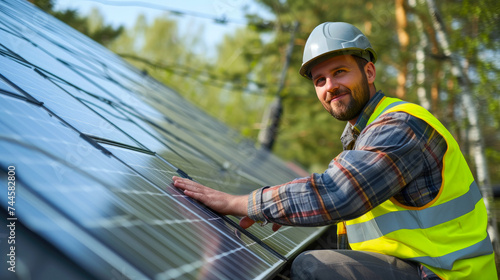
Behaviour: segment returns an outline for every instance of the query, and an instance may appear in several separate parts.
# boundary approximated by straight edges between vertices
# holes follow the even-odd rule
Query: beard
[[[329,113],[335,118],[341,121],[348,121],[353,119],[359,116],[365,106],[368,102],[370,98],[370,92],[368,82],[365,73],[363,73],[363,76],[360,82],[351,90],[343,86],[342,86],[333,93],[333,96],[336,96],[344,94],[348,94],[350,98],[346,105],[342,101],[336,102],[336,104],[328,109]]]

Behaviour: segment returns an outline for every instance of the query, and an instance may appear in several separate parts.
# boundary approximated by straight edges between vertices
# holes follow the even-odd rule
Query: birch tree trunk
[[[434,0],[427,0],[427,3],[429,11],[439,44],[445,55],[450,58],[452,65],[452,73],[457,79],[461,89],[462,105],[465,109],[470,126],[469,137],[476,167],[477,177],[477,181],[483,196],[483,198],[488,214],[488,232],[497,255],[500,253],[498,241],[498,232],[496,224],[496,219],[494,213],[491,209],[490,203],[492,200],[492,190],[488,171],[483,139],[481,129],[479,125],[478,113],[473,101],[472,94],[473,89],[467,73],[461,65],[459,59],[450,49],[449,43],[440,14],[436,7]]]
[[[417,95],[421,106],[428,110],[431,110],[431,106],[428,98],[425,86],[425,60],[426,58],[425,53],[425,49],[428,45],[428,41],[424,31],[423,24],[419,17],[415,15],[415,23],[418,34],[418,38],[419,42],[417,46],[416,53],[416,66],[415,64],[416,72]],[[411,8],[414,9],[418,6],[416,0],[409,0],[408,3]]]

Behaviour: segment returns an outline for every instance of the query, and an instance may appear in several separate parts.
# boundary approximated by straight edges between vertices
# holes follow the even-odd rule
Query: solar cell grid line
[[[40,45],[40,39],[37,44],[26,38],[23,38],[21,33],[17,34],[14,32],[0,28],[0,37],[3,39],[2,42],[8,50],[5,55],[12,56],[14,55],[34,67],[41,67],[45,69],[49,72],[52,72],[56,75],[64,75],[65,68],[63,63],[59,61],[56,57],[43,49]]]
[[[62,69],[62,71],[49,71],[53,69],[41,68],[37,68],[46,78],[50,80],[55,84],[67,91],[69,90],[61,85],[63,85],[77,89],[96,99],[102,100],[103,102],[107,102],[113,99],[113,97],[104,92],[93,84],[80,76],[79,73],[72,71],[70,67],[64,62],[61,63],[65,66],[57,69]]]
[[[27,33],[29,41],[35,38],[38,45],[41,38],[44,38],[54,46],[59,47],[67,53],[71,53],[75,55],[74,62],[77,62],[83,58],[90,62],[89,67],[95,69],[101,67],[103,72],[108,65],[112,63],[116,63],[121,61],[116,56],[108,55],[101,56],[102,53],[110,54],[110,51],[86,37],[61,24],[51,24],[54,19],[35,8],[28,5],[20,5],[20,9],[14,6],[19,3],[11,1],[8,6],[0,6],[1,11],[9,15],[6,19],[12,23],[10,29],[15,29],[20,33]],[[26,11],[28,9],[32,12],[37,16],[27,17],[18,11]],[[103,57],[107,64],[102,63]],[[127,69],[132,69],[129,65]]]
[[[200,148],[190,146],[181,139],[182,138],[175,137],[173,132],[167,134],[167,132],[161,133],[153,128],[151,120],[147,120],[130,112],[119,105],[112,107],[117,111],[127,120],[123,122],[119,119],[113,119],[112,122],[119,124],[120,127],[129,134],[133,136],[138,141],[151,150],[163,154],[170,164],[176,162],[182,166],[195,164],[190,159],[196,159],[196,161],[212,161],[205,156]]]
[[[182,192],[172,186],[172,176],[174,175],[178,176],[177,171],[172,169],[162,158],[157,155],[156,156],[152,156],[138,152],[124,149],[103,144],[111,153],[145,177],[152,181],[152,183],[163,189],[173,196],[180,196],[185,197]],[[205,212],[213,215],[212,211],[202,207],[201,208]],[[219,219],[221,218],[215,215],[215,219]]]
[[[12,92],[9,88],[5,93],[4,91],[5,94],[14,95],[20,97],[25,100],[31,102],[31,103],[41,105],[43,102],[38,101],[38,100],[18,86],[5,77],[4,75],[0,74],[0,80],[9,85],[11,89],[15,89]],[[5,57],[1,55],[0,56],[0,65],[2,65],[5,67],[11,66],[12,64],[5,63]]]
[[[270,173],[278,173],[276,172],[269,171],[269,168],[273,169],[277,169],[272,165],[266,166],[262,166],[261,164],[257,165],[246,164],[252,166],[252,168],[249,168],[244,171],[247,175],[253,173],[258,175],[258,172],[252,172],[252,170],[256,170],[256,168],[263,167],[258,171],[262,171]],[[244,155],[240,157],[234,157],[234,152],[238,152],[242,149],[238,149],[235,151],[231,151],[231,153],[229,153],[232,158],[232,160],[235,160],[242,159],[238,162],[249,159],[247,155]],[[262,153],[258,151],[257,152],[255,148],[251,148],[247,150],[252,152],[252,154],[256,154],[260,157]],[[290,179],[290,177],[285,178],[281,177],[283,178],[276,181],[277,183],[285,181]],[[293,178],[299,176],[296,174],[291,173],[289,169],[287,172],[289,175],[287,176],[295,176],[291,178]],[[229,150],[225,146],[220,149],[227,150]],[[210,137],[206,137],[204,138],[210,139]],[[278,164],[276,165],[280,165],[282,164]],[[217,139],[219,138],[214,138]],[[221,161],[223,160],[222,158]]]
[[[165,97],[155,92],[151,92],[151,94],[146,93],[145,95],[157,97],[156,101],[161,99],[166,101],[160,102],[155,102],[150,104],[166,115],[176,120],[181,127],[194,127],[190,133],[200,133],[197,131],[205,131],[207,137],[216,137],[222,140],[227,139],[228,133],[232,134],[229,139],[236,137],[237,133],[221,125],[213,126],[217,121],[213,120],[210,116],[203,114],[196,113],[196,111],[192,105],[186,103],[186,101],[182,99],[178,101],[186,106],[171,106],[167,105],[173,100],[165,100]],[[187,111],[181,111],[182,107],[191,109]],[[220,137],[220,133],[224,134],[225,138]],[[187,114],[182,114],[182,112],[190,112]],[[192,122],[193,117],[197,121]],[[210,118],[210,122],[206,120]],[[189,123],[185,122],[189,119]]]
[[[16,202],[18,210],[15,215],[19,217],[18,221],[24,225],[29,225],[30,230],[42,238],[52,243],[49,251],[44,252],[44,256],[51,253],[58,248],[67,256],[71,258],[96,279],[110,279],[117,275],[117,267],[122,271],[127,271],[127,275],[132,279],[145,279],[146,276],[137,270],[111,250],[80,228],[65,216],[35,194],[24,184],[22,180],[16,179],[16,185],[18,188]],[[29,259],[23,258],[33,253],[30,247],[20,246],[17,249],[19,260],[23,261],[25,265],[30,265]],[[3,142],[3,147],[7,147],[13,150],[25,149],[26,148],[32,153],[32,147],[26,147],[15,141],[9,145]],[[20,268],[24,276],[32,275],[34,279],[41,278],[38,271],[34,272],[26,271],[28,267]],[[0,165],[2,172],[0,172],[0,179],[6,178],[7,174],[2,170],[7,170],[6,166],[0,157]],[[1,273],[5,271],[0,271],[0,278],[9,280],[12,275],[4,278]],[[67,277],[59,271],[54,271],[59,276]],[[35,260],[36,264],[43,263],[41,260]],[[0,198],[6,198],[2,192]],[[58,232],[57,236],[52,233]],[[57,266],[50,268],[57,269]]]
[[[67,52],[63,51],[57,52],[58,57],[56,57],[50,52],[45,50],[40,44],[42,40],[38,40],[36,44],[31,44],[31,40],[23,43],[21,49],[19,46],[19,42],[15,42],[14,43],[15,39],[10,38],[11,39],[4,42],[7,43],[12,42],[8,45],[11,45],[16,48],[16,50],[20,52],[22,56],[33,64],[43,68],[47,71],[57,76],[67,76],[67,66],[71,69],[93,69],[83,65],[77,66],[72,63],[82,63],[81,60],[70,61],[72,62],[61,60],[61,57]],[[2,36],[9,38],[10,34],[4,32]],[[49,45],[44,47],[51,48],[55,47],[49,43]],[[74,78],[71,80],[80,82],[81,78],[80,76],[80,81]],[[108,94],[100,90],[99,93],[104,94]],[[59,62],[65,63],[64,65]],[[79,41],[78,44],[82,44]],[[78,73],[78,71],[74,71]],[[90,71],[92,70],[85,70]]]
[[[128,213],[126,207],[109,209],[108,204],[112,204],[119,205],[119,203],[109,190],[101,187],[90,187],[81,182],[71,181],[72,185],[63,185],[58,181],[66,178],[63,177],[53,180],[65,172],[68,172],[64,165],[57,165],[59,162],[50,161],[46,162],[37,157],[33,157],[29,154],[14,153],[9,151],[4,153],[5,157],[10,156],[16,156],[16,163],[23,163],[27,162],[32,165],[26,170],[31,170],[30,175],[32,178],[36,178],[42,182],[48,182],[51,187],[47,189],[42,186],[37,185],[35,190],[40,192],[47,193],[47,200],[57,206],[65,209],[68,215],[87,223],[90,220],[100,218],[107,216],[111,217],[115,215],[124,215]],[[36,147],[32,145],[24,144],[36,151]],[[50,196],[49,193],[58,194],[57,196]],[[6,139],[0,134],[3,141]]]
[[[266,231],[260,227],[255,227],[248,229],[252,234],[257,233],[258,238],[284,256],[289,257],[297,253],[296,245],[302,245],[301,243],[305,240],[308,242],[317,236],[318,229],[314,228],[301,232],[296,229],[286,228],[283,229],[277,233],[271,231],[269,226]],[[137,171],[153,181],[157,185],[170,187],[169,185],[171,181],[170,179],[172,175],[167,172],[162,172],[168,167],[162,166],[161,161],[156,161],[149,155],[141,155],[137,152],[124,150],[120,148],[103,145],[116,156],[120,158],[132,167]],[[221,186],[221,183],[227,183],[215,180],[213,180],[215,186],[226,191],[237,193],[238,189],[233,187],[232,189],[228,187]],[[146,160],[144,160],[140,163],[137,162],[142,158],[151,157],[151,162],[145,165]],[[237,224],[238,220],[234,217],[231,219]],[[196,179],[199,176],[193,175]]]
[[[43,105],[43,102],[40,102],[31,97],[30,95],[17,88],[0,74],[0,94],[2,94],[6,95],[26,101],[39,106]]]
[[[14,33],[19,33],[22,29],[23,31],[23,25],[16,22],[15,19],[17,18],[15,14],[13,14],[11,10],[1,3],[0,4],[0,13],[5,14],[4,18],[0,24],[2,26],[6,28],[9,32]],[[19,38],[27,38],[21,34],[20,34]],[[24,29],[26,28],[25,26]]]
[[[17,170],[25,170],[29,176],[17,176],[21,180],[27,178],[30,183],[26,184],[25,188],[30,189],[31,183],[37,184],[45,183],[45,186],[50,185],[55,185],[60,182],[55,182],[49,177],[49,181],[43,181],[44,178],[32,174],[37,171],[43,170],[49,174],[51,170],[44,169],[44,164],[51,163],[51,160],[43,157],[40,157],[36,150],[31,149],[24,153],[25,157],[20,157],[18,153],[11,153],[11,151],[16,151],[18,152],[24,148],[10,146],[3,141],[0,144],[2,148],[10,148],[5,150],[7,151],[6,156],[12,155],[17,156],[20,160],[16,161]],[[65,201],[64,197],[55,197],[58,193],[51,189],[43,188],[44,191],[40,191],[40,187],[36,193],[37,196],[41,197],[47,201],[48,200],[51,205],[55,207],[64,214],[68,215],[74,221],[80,221],[91,218],[90,213],[86,213],[79,218],[73,215],[79,211],[71,211],[76,205],[69,204],[57,203],[59,201]],[[88,177],[80,177],[78,173],[73,173],[70,175],[76,179],[71,178],[67,178],[68,182],[77,186],[81,184],[89,183]],[[19,208],[18,214],[21,220],[24,221],[31,215],[31,212],[23,212],[24,208]],[[63,250],[71,250],[73,246],[59,248]],[[88,207],[84,209],[77,209],[81,212],[88,212],[89,208]],[[5,163],[3,157],[0,161],[5,164],[12,164],[12,162],[8,163]],[[68,173],[72,171],[74,172],[78,170],[67,170]],[[36,227],[37,223],[30,225]],[[90,200],[85,200],[88,202],[93,202]],[[55,234],[55,232],[51,232],[51,234]]]
[[[198,221],[203,221],[199,219],[198,219]],[[151,203],[149,204],[151,207]],[[148,201],[150,202],[152,201]],[[169,210],[169,212],[170,212],[170,211]],[[191,221],[191,220],[190,219],[190,221]]]
[[[40,119],[38,118],[37,118],[35,119]],[[20,127],[18,126],[17,126],[15,127]],[[26,110],[25,109],[25,111],[26,111]],[[22,130],[22,129],[21,128],[21,130]]]
[[[169,231],[163,231],[171,235],[164,236],[164,240],[155,239],[150,233],[159,233],[154,227],[150,227],[150,231],[139,228],[146,226],[143,224],[139,226],[119,227],[113,228],[109,230],[105,228],[98,231],[94,229],[97,234],[110,237],[107,242],[113,247],[119,249],[124,256],[134,256],[138,261],[139,265],[156,274],[166,269],[171,269],[193,261],[198,260],[197,255],[197,251],[190,250],[186,245],[191,243],[182,242],[185,240],[176,240],[172,234],[175,228],[171,227]],[[129,252],[122,250],[125,248],[130,248]],[[133,248],[130,244],[134,244]]]
[[[53,45],[57,45],[68,52],[75,54],[77,57],[86,58],[95,61],[99,61],[93,56],[89,56],[87,50],[91,53],[98,51],[101,52],[109,52],[107,49],[85,36],[73,30],[68,26],[61,24],[52,24],[55,19],[51,16],[41,11],[37,8],[33,6],[27,5],[16,7],[19,1],[9,1],[8,5],[0,5],[0,11],[8,15],[4,20],[9,21],[9,19],[19,32],[25,33],[28,39],[32,39],[36,38],[38,42],[38,36],[47,36],[47,38]]]
[[[249,174],[242,170],[238,170],[237,173],[242,176],[247,177],[245,178],[252,180],[253,178],[253,182],[262,184],[264,182],[260,180],[255,180],[256,177],[250,176],[249,175]],[[119,127],[126,128],[127,126],[122,125]],[[249,150],[253,152],[255,152],[252,149],[247,149]],[[252,166],[259,166],[257,165],[249,164]],[[253,169],[246,169],[249,170],[253,170],[256,168],[251,168]],[[248,158],[244,156],[243,156],[240,158]],[[243,149],[238,149],[238,151],[241,151]],[[146,143],[148,142],[144,142],[142,143]],[[149,148],[152,150],[155,150],[153,149]],[[116,122],[115,120],[114,122]],[[276,175],[275,173],[274,175]],[[144,128],[144,125],[143,126]]]
[[[251,167],[255,166],[255,168],[251,168],[244,170],[251,174],[259,175],[267,180],[267,185],[278,185],[291,180],[294,178],[302,177],[290,169],[287,169],[285,164],[280,160],[276,158],[273,154],[261,149],[254,151],[255,154],[251,157],[251,161],[246,164]],[[264,164],[257,164],[260,162],[264,162]]]
[[[144,94],[147,96],[154,96],[157,102],[150,104],[169,118],[175,121],[181,127],[189,128],[191,132],[196,134],[205,133],[212,133],[207,135],[218,137],[219,134],[223,134],[227,136],[227,132],[233,131],[227,127],[226,127],[212,117],[200,111],[195,107],[184,99],[175,98],[175,107],[171,106],[172,100],[168,99],[171,95],[164,96],[162,95],[166,90],[159,90],[155,92],[151,91]],[[152,117],[146,113],[146,117]],[[147,98],[146,100],[151,100],[151,98]],[[234,130],[232,135],[235,135]]]
[[[164,122],[169,123],[170,122],[165,120],[162,122],[156,123],[139,113],[133,112],[127,108],[120,106],[116,106],[115,109],[121,112],[128,117],[131,121],[135,123],[142,129],[147,131],[148,133],[162,142],[166,142],[165,145],[172,146],[174,151],[182,151],[183,153],[178,155],[189,162],[188,157],[194,156],[200,160],[197,161],[209,161],[215,163],[213,159],[209,157],[204,148],[199,146],[196,146],[187,142],[182,136],[177,135],[181,127],[174,125],[162,125]],[[163,151],[150,148],[158,153],[163,153]],[[166,157],[168,161],[172,161],[171,157]],[[142,142],[147,146],[150,142]],[[192,135],[188,134],[188,137],[192,139]],[[128,128],[128,126],[124,126],[124,130]]]
[[[2,41],[7,47],[20,56],[37,64],[41,67],[48,68],[56,73],[60,72],[58,68],[62,62],[68,61],[84,66],[84,64],[68,51],[68,49],[58,44],[55,44],[48,39],[46,34],[42,35],[34,32],[35,29],[30,29],[25,25],[23,24],[22,19],[14,17],[6,17],[2,17],[3,22],[8,29],[5,29],[2,35],[5,40]],[[50,53],[53,52],[58,53],[57,57],[56,57]],[[49,49],[52,51],[47,51],[44,49]],[[44,61],[47,64],[43,64]]]
[[[21,95],[20,94],[14,87],[13,87],[4,81],[0,75],[0,90],[13,94]]]
[[[17,130],[18,128],[18,133],[15,133],[17,137],[26,137],[31,140],[34,139],[42,139],[47,137],[45,136],[39,136],[36,132],[34,135],[26,134],[28,130],[26,125],[21,122],[13,125]],[[6,110],[2,113],[6,114],[5,119],[10,117],[12,119],[20,120],[25,116],[21,115],[16,115],[11,112],[17,112],[21,110],[16,110],[17,106],[13,103],[8,101],[8,98],[3,98],[4,103],[10,107],[15,109],[11,111],[10,110]],[[38,126],[45,123],[41,115],[37,115],[35,118],[31,117],[28,117],[28,120],[37,120]],[[49,132],[55,128],[49,126],[45,131]],[[29,115],[29,111],[24,108],[22,110]],[[58,139],[61,137],[56,138],[54,134],[54,139]],[[40,126],[44,128],[44,125]],[[52,148],[55,148],[57,145],[56,145]],[[62,144],[64,143],[61,143],[58,145]]]
[[[109,95],[113,96],[117,101],[117,103],[123,104],[132,107],[136,110],[144,112],[149,112],[154,109],[147,105],[130,91],[124,88],[119,84],[116,81],[107,79],[105,76],[101,76],[87,71],[83,71],[75,67],[70,66],[69,64],[69,68],[78,73],[83,77],[105,92]],[[157,113],[155,114],[162,115]]]
[[[182,155],[171,142],[167,142],[164,138],[160,139],[157,137],[159,136],[152,133],[153,130],[148,130],[149,125],[140,125],[128,115],[119,110],[114,106],[104,103],[96,103],[82,99],[81,97],[76,97],[83,103],[103,118],[117,127],[128,136],[133,139],[147,149],[151,151],[163,151],[168,152],[170,157],[178,158],[178,161],[185,159]],[[77,90],[73,90],[72,93],[78,92]]]
[[[216,247],[217,241],[212,240],[214,235],[207,235],[207,231],[200,231],[204,228],[198,226],[197,228],[200,235],[204,236],[203,240],[206,242],[203,244],[199,244],[189,243],[193,246],[191,249],[193,253],[198,251],[201,249],[206,252],[215,251],[214,255],[217,256],[221,253],[217,252],[219,250],[217,245]],[[182,266],[187,263],[198,262],[198,259],[184,259],[179,262],[177,266]],[[233,250],[243,250],[243,246],[231,249],[224,249],[222,253],[227,252]],[[178,228],[174,228],[164,234],[172,234]],[[168,240],[175,240],[175,237],[169,237]],[[186,247],[181,250],[185,253],[187,249]],[[179,230],[178,234],[182,233]]]
[[[168,223],[176,227],[169,228],[168,232],[161,229],[166,227],[162,227],[152,233],[157,233],[162,235],[155,237],[162,241],[162,244],[157,244],[160,246],[165,242],[171,242],[176,239],[176,235],[183,237],[185,236],[181,233],[185,231],[185,226],[196,226],[198,231],[206,232],[210,232],[210,230],[199,230],[204,227],[204,220],[200,219],[194,220],[191,219],[183,221],[175,220],[174,223]],[[186,253],[186,250],[190,250],[194,253],[200,250],[199,244],[193,242],[189,243],[185,242],[174,242],[175,243],[184,244],[183,247],[184,247],[182,252]],[[164,237],[172,235],[174,236],[165,239]],[[194,225],[192,221],[199,223],[199,224]],[[207,246],[211,246],[211,242],[208,242]],[[212,236],[207,236],[209,240]],[[180,263],[185,263],[185,260]],[[158,226],[163,225],[159,223]],[[191,231],[195,229],[194,227]],[[181,239],[177,239],[182,241]]]
[[[277,232],[273,232],[271,226],[259,227],[261,226],[253,226],[247,229],[248,232],[272,248],[278,253],[282,255],[288,259],[292,258],[300,252],[309,244],[312,242],[328,229],[325,227],[320,228],[316,227],[307,228],[282,226]],[[239,220],[235,217],[229,217],[236,222]]]
[[[179,176],[176,170],[168,172],[170,166],[164,162],[165,160],[158,155],[154,157],[136,152],[123,149],[104,144],[103,145],[104,147],[126,163],[152,181],[158,186],[169,186],[173,175]],[[243,194],[252,186],[252,182],[240,177],[235,174],[228,174],[228,177],[224,178],[218,178],[217,174],[219,173],[216,168],[211,168],[201,163],[201,165],[192,169],[183,165],[177,165],[176,167],[180,168],[198,181],[201,182],[210,183],[215,187],[234,194]],[[196,170],[201,168],[203,170],[208,169],[213,171],[212,173],[202,172]],[[148,164],[143,164],[148,160]]]
[[[131,68],[128,64],[123,61],[114,63],[107,73],[106,73],[109,77],[130,90],[137,96],[146,103],[157,110],[160,111],[156,106],[160,105],[162,109],[177,114],[177,106],[175,104],[184,104],[189,105],[185,98],[175,91],[153,79],[153,78],[135,68]]]
[[[166,172],[162,171],[168,169],[159,156],[155,157],[137,152],[133,151],[128,151],[118,147],[113,147],[108,145],[104,145],[111,153],[119,158],[124,162],[129,165],[140,174],[149,179],[155,184],[160,187],[164,186],[173,191],[175,196],[177,190],[170,186],[172,176],[171,172]],[[239,188],[235,188],[232,182],[221,182],[224,183],[228,183],[234,187],[232,189],[226,186],[226,188],[221,187],[221,183],[219,180],[218,186],[227,191],[235,193],[239,192]],[[148,164],[143,164],[148,160],[140,158],[150,158]],[[238,222],[234,220],[233,225],[237,226]],[[274,251],[271,246],[268,250]],[[264,246],[260,241],[256,241],[260,244]],[[253,240],[258,240],[253,237]],[[196,178],[198,176],[192,175]],[[207,209],[203,207],[202,209]],[[235,181],[237,181],[236,177]]]
[[[166,141],[170,146],[174,146],[175,152],[182,155],[182,160],[176,157],[172,159],[171,155],[166,155],[169,151],[157,151],[163,155],[168,162],[178,166],[183,166],[183,169],[190,169],[185,167],[185,163],[198,170],[198,172],[204,172],[202,167],[207,166],[206,162],[210,162],[214,167],[209,170],[220,168],[220,163],[218,163],[213,159],[209,157],[210,155],[206,152],[207,148],[202,144],[194,145],[199,142],[188,141],[191,143],[187,143],[186,139],[193,137],[188,134],[182,135],[183,139],[181,136],[173,135],[169,130],[158,126],[150,122],[146,122],[142,119],[134,117],[136,115],[126,114],[131,118],[133,118],[135,123],[139,124],[142,129],[146,129],[152,134],[156,135],[162,139],[166,139]],[[172,128],[170,131],[174,131],[175,130],[178,135],[179,130]],[[200,149],[199,147],[204,147],[204,149]]]
[[[7,57],[25,65],[30,65],[28,62],[16,53],[13,52],[6,46],[9,41],[10,40],[3,40],[0,44],[0,55]],[[18,40],[18,38],[14,36],[11,36],[12,34],[6,30],[0,27],[0,31],[2,36],[7,37],[6,39],[11,39],[11,41]],[[17,44],[19,43],[15,43],[13,44]]]
[[[11,64],[8,70],[1,71],[12,83],[17,85],[39,101],[42,101],[49,110],[57,115],[62,119],[86,134],[93,135],[103,138],[108,138],[134,147],[142,148],[142,145],[138,143],[124,133],[111,123],[107,121],[76,99],[41,76],[36,73],[28,76],[19,74],[27,71],[25,69],[17,67]]]
[[[285,235],[286,232],[291,230],[293,232],[301,238],[302,241],[306,236],[300,236],[300,232],[298,235],[296,229],[291,227],[282,226],[279,231],[273,232],[269,232],[271,228],[257,227],[247,229],[254,235],[259,237],[259,239],[273,247],[279,253],[286,257],[290,257],[290,252],[296,245],[296,241],[289,238]]]
[[[226,152],[222,152],[223,146],[221,146],[216,142],[207,137],[194,135],[189,131],[182,127],[172,125],[166,122],[164,122],[160,124],[159,123],[160,127],[155,126],[154,129],[161,131],[175,131],[175,138],[181,139],[191,147],[204,147],[203,152],[206,156],[214,161],[220,165],[226,161],[225,159],[229,156]],[[226,147],[230,147],[227,144]]]

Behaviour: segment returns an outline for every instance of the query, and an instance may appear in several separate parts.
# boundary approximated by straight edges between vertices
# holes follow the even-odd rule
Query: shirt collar
[[[370,117],[373,113],[375,109],[384,96],[385,96],[382,91],[378,91],[368,102],[365,106],[358,118],[358,119],[353,127],[348,121],[341,137],[341,141],[345,150],[349,150],[353,149],[356,140],[361,131],[365,128],[368,121]]]
[[[365,106],[358,118],[354,126],[353,127],[354,132],[358,134],[365,128],[368,121],[371,116],[379,103],[383,98],[385,96],[383,92],[379,90],[376,93],[368,102]]]

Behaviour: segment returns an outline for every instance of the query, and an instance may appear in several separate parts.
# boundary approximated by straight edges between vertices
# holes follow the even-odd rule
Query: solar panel
[[[88,274],[97,279],[125,278],[136,279],[249,279],[270,277],[283,268],[286,262],[322,233],[323,229],[284,227],[275,233],[270,228],[254,226],[245,231],[238,226],[238,217],[220,215],[184,195],[172,185],[172,175],[183,176],[232,194],[245,194],[264,185],[278,184],[299,177],[284,162],[267,152],[256,149],[251,142],[190,104],[176,92],[140,72],[104,48],[24,1],[0,1],[0,176],[3,182],[7,182],[9,167],[15,167],[16,178],[15,211],[10,213],[9,205],[2,203],[2,216],[15,219],[19,226],[19,235],[41,240],[41,245],[18,239],[17,269],[19,274],[51,278]],[[47,261],[61,268],[38,273],[28,254],[46,256]],[[13,276],[4,268],[0,273],[2,280]],[[0,198],[5,202],[10,196],[7,191],[1,191]]]

